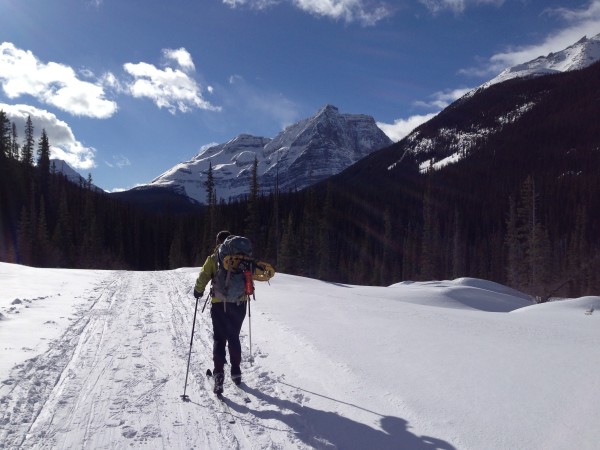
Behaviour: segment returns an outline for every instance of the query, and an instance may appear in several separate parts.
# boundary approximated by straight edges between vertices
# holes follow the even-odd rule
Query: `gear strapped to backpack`
[[[251,241],[245,237],[231,235],[220,245],[216,253],[217,261],[217,273],[213,281],[214,296],[226,302],[238,302],[245,299],[254,294],[254,286],[253,281],[267,281],[274,276],[275,272],[272,266],[267,263],[254,261]]]

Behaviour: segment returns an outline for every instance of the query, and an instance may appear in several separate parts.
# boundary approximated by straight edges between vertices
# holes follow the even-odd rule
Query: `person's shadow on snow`
[[[266,420],[272,419],[284,423],[295,432],[296,437],[311,447],[319,449],[336,448],[346,450],[356,449],[433,450],[456,450],[452,445],[442,440],[426,436],[418,436],[408,431],[409,423],[403,419],[391,416],[380,416],[380,430],[342,416],[334,412],[318,410],[307,406],[303,406],[288,400],[276,398],[245,385],[244,390],[258,399],[273,405],[276,409],[262,410],[256,410],[252,407],[252,403],[242,406],[230,401],[230,408],[240,413],[250,411],[256,418]]]

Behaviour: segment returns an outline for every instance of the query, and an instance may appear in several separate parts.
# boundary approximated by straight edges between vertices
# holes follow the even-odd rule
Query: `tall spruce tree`
[[[16,161],[19,157],[19,151],[20,147],[18,141],[17,128],[15,123],[13,121],[12,125],[11,138],[11,142],[10,157]]]
[[[250,186],[250,190],[248,198],[247,208],[246,227],[245,234],[253,243],[255,248],[261,246],[256,244],[260,241],[258,240],[260,223],[259,219],[258,200],[259,189],[258,176],[258,160],[256,155],[251,169]]]
[[[38,157],[37,164],[38,170],[41,176],[44,183],[46,183],[50,172],[50,146],[47,134],[45,129],[43,129],[38,145]]]
[[[12,127],[7,115],[3,110],[0,110],[0,159],[6,159],[10,157],[12,145],[11,138],[11,131]]]
[[[209,168],[207,172],[207,178],[204,184],[206,191],[207,215],[206,215],[208,224],[204,230],[204,241],[207,248],[204,250],[209,251],[214,242],[217,231],[216,215],[217,213],[217,195],[216,193],[212,162],[209,162]]]
[[[34,160],[34,128],[33,123],[30,116],[28,116],[25,127],[25,137],[24,144],[22,150],[21,158],[24,163],[29,166],[33,166]]]

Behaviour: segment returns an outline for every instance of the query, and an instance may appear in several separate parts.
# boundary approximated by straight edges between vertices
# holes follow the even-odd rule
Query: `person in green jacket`
[[[242,378],[241,367],[241,352],[240,333],[246,314],[246,296],[242,296],[237,302],[226,302],[218,297],[217,292],[224,292],[219,285],[224,278],[217,276],[218,268],[218,248],[232,234],[228,231],[222,231],[217,234],[216,241],[216,247],[212,255],[208,256],[197,278],[194,289],[194,295],[196,299],[202,297],[209,281],[212,282],[210,294],[211,298],[211,317],[213,328],[213,364],[214,392],[218,394],[223,393],[224,367],[226,363],[226,345],[228,348],[231,367],[231,376],[233,383],[240,385]]]

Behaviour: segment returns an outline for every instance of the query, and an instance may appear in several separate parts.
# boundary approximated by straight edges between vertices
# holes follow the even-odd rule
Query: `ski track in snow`
[[[199,306],[187,391],[191,401],[185,404],[179,397],[183,392],[193,315],[194,301],[190,291],[195,275],[181,271],[160,272],[114,272],[87,293],[89,301],[77,312],[77,317],[60,338],[52,342],[48,351],[15,367],[10,375],[8,392],[0,390],[0,448],[83,448],[106,449],[131,447],[136,448],[274,448],[332,448],[328,444],[313,440],[312,433],[315,425],[298,414],[307,397],[297,389],[278,382],[282,377],[260,369],[260,365],[244,363],[243,370],[251,403],[246,404],[226,383],[226,400],[235,419],[234,425],[222,413],[205,376],[206,369],[212,367],[211,351],[212,337],[208,311],[201,315]],[[254,353],[258,360],[268,357],[254,344]],[[248,352],[248,337],[243,335],[244,352]]]

